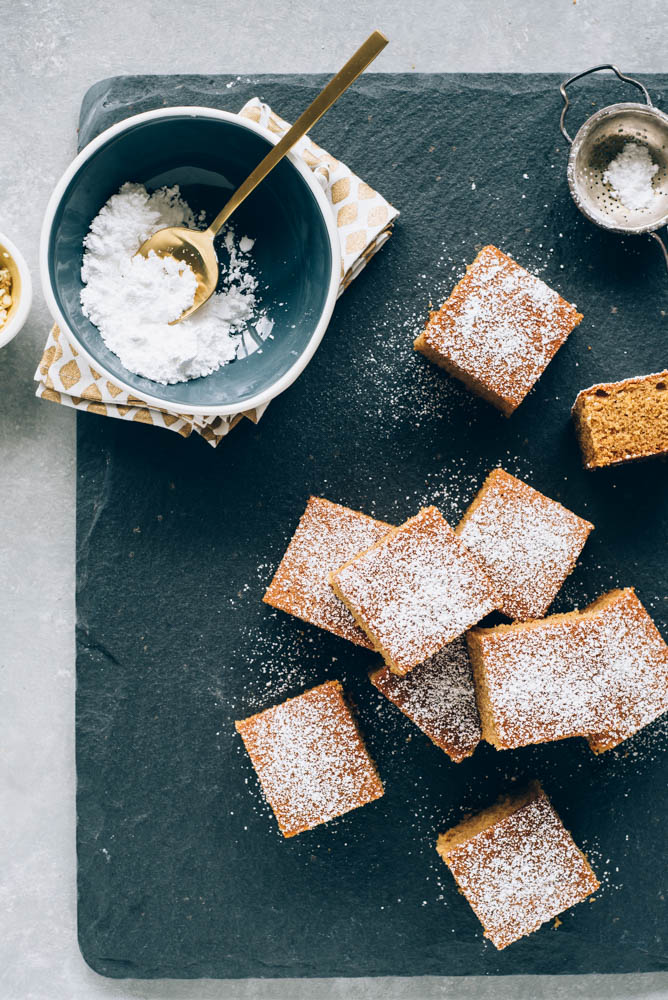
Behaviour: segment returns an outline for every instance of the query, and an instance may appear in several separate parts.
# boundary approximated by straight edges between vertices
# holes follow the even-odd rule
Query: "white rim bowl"
[[[16,245],[4,234],[0,232],[0,267],[4,267],[7,262],[5,254],[10,258],[10,268],[13,261],[19,278],[18,302],[4,325],[0,327],[0,348],[10,342],[19,332],[26,322],[32,303],[32,281],[26,261]]]
[[[54,218],[63,195],[72,179],[93,153],[112,138],[139,123],[175,115],[199,117],[231,122],[259,134],[275,145],[280,137],[250,120],[242,118],[234,113],[196,106],[177,106],[145,112],[128,118],[108,128],[88,144],[75,158],[57,183],[47,205],[41,230],[39,260],[42,290],[52,317],[91,366],[111,381],[121,385],[130,395],[136,395],[137,389],[109,372],[99,361],[91,356],[79,339],[58,307],[49,272],[49,249]],[[235,404],[215,405],[187,405],[187,412],[200,415],[230,415],[264,406],[290,386],[303,371],[313,356],[328,326],[336,301],[340,282],[341,260],[339,237],[333,213],[320,184],[301,158],[290,152],[286,157],[304,178],[318,205],[328,233],[331,255],[331,270],[327,296],[318,322],[305,349],[284,375],[263,392]],[[155,395],[142,392],[141,397],[147,404],[161,409],[174,410],[174,404]]]

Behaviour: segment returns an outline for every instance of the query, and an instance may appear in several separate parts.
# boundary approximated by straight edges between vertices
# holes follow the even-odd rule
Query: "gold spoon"
[[[287,153],[298,140],[303,137],[384,48],[389,40],[380,32],[375,30],[300,116],[281,140],[272,148],[235,192],[207,229],[199,231],[181,227],[167,227],[159,230],[143,243],[137,253],[145,257],[152,251],[160,257],[172,257],[186,262],[192,269],[197,279],[197,287],[193,304],[169,325],[174,325],[192,314],[212,296],[218,283],[218,262],[214,246],[214,238],[236,209]]]

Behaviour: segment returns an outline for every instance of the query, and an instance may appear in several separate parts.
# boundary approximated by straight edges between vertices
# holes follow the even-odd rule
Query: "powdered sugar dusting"
[[[291,836],[324,822],[380,797],[383,793],[383,787],[362,742],[338,682],[330,681],[248,719],[236,723],[282,833]]]
[[[390,666],[398,673],[405,673],[422,662],[498,605],[488,579],[435,507],[428,507],[389,535],[377,545],[331,576],[337,591],[370,635]]]
[[[371,642],[348,610],[335,595],[328,581],[328,574],[377,541],[389,530],[391,526],[345,507],[317,497],[311,497],[278,569],[264,597],[266,603],[361,645],[372,648]]]
[[[485,929],[485,935],[500,949],[519,938],[536,930],[544,923],[591,894],[599,886],[596,878],[541,789],[539,794],[513,813],[450,850],[446,862]]]
[[[424,333],[427,346],[446,362],[450,362],[513,406],[518,405],[533,385],[580,318],[575,309],[539,278],[529,273],[495,247],[483,248],[449,298],[438,312],[432,314]]]
[[[458,762],[472,754],[480,739],[480,722],[476,703],[471,666],[465,640],[458,637],[424,663],[416,667],[405,677],[396,676],[386,667],[371,674],[371,680],[374,685],[454,760]]]
[[[568,574],[572,570],[592,527],[590,523],[501,469],[496,469],[489,475],[471,507],[456,530],[459,536],[483,567],[503,601],[500,611],[512,618],[523,620],[541,617],[547,610]]]
[[[668,709],[668,648],[632,589],[613,591],[580,614],[555,615],[530,626],[502,626],[498,628],[477,630],[470,639],[479,649],[484,667],[486,694],[500,746],[510,748],[567,737],[602,734],[591,739],[595,749],[603,749],[621,742]]]

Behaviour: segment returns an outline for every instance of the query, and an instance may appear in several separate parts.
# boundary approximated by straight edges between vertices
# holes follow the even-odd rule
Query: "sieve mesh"
[[[583,125],[573,141],[568,168],[568,179],[572,194],[578,206],[587,217],[603,227],[626,233],[639,233],[656,229],[668,221],[668,117],[656,108],[639,104],[616,104],[599,111]],[[649,207],[630,209],[617,198],[611,184],[602,178],[611,162],[622,150],[627,142],[634,142],[646,148],[652,160],[659,168],[651,180],[654,196]]]

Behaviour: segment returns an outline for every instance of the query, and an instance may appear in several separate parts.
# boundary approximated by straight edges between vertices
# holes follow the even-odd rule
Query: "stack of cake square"
[[[426,507],[397,527],[322,498],[312,496],[263,599],[268,604],[381,655],[384,662],[370,671],[370,682],[456,763],[470,756],[482,738],[499,750],[583,736],[596,754],[617,746],[668,709],[668,648],[632,588],[612,590],[581,611],[547,615],[551,605],[577,561],[594,525],[501,468],[492,470],[454,530],[435,506]],[[502,949],[597,890],[599,881],[537,781],[464,821],[439,836],[436,848],[495,946]],[[582,318],[574,306],[495,247],[484,247],[441,308],[432,314],[414,347],[510,417]],[[339,681],[328,681],[236,724],[284,837],[290,837],[382,797],[383,786]],[[573,412],[588,468],[667,450],[666,372],[640,380],[595,387],[579,396]],[[649,409],[656,416],[657,440],[642,441],[633,416]],[[506,616],[509,624],[480,625],[492,611]]]
[[[319,497],[312,496],[263,599],[266,603],[381,655],[384,663],[370,672],[371,683],[456,763],[471,755],[482,738],[500,750],[581,735],[597,753],[618,745],[668,708],[668,648],[632,589],[612,590],[583,610],[544,617],[581,552],[594,525],[500,468],[491,472],[454,530],[432,505],[397,527]],[[536,782],[527,791],[494,806],[440,836],[438,848],[497,948],[505,946],[595,890],[598,881]],[[291,836],[381,797],[384,789],[339,682],[330,681],[236,724],[284,835]],[[524,904],[494,905],[501,892],[514,892],[520,879]],[[485,627],[479,624],[492,611],[500,612],[513,622]]]
[[[491,472],[454,531],[435,507],[426,507],[398,528],[322,498],[312,497],[264,598],[265,602],[381,654],[386,665],[371,672],[371,682],[456,762],[470,755],[481,737],[500,749],[583,735],[596,753],[616,745],[668,709],[668,649],[632,589],[616,590],[599,598],[586,611],[544,617],[579,556],[594,525],[500,468]],[[493,609],[511,619],[514,624],[474,627]]]

